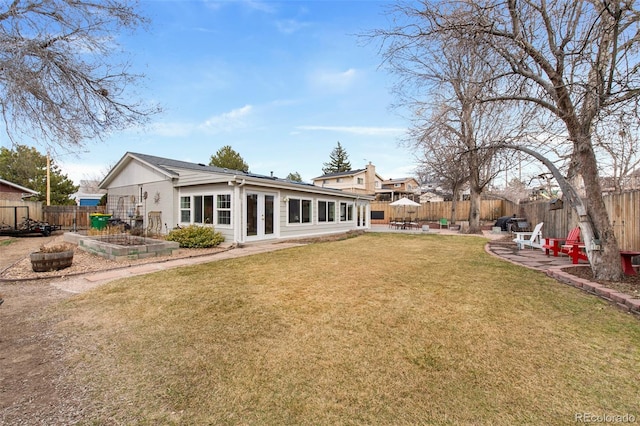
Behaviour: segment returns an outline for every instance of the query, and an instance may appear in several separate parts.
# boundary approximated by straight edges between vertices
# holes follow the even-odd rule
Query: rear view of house
[[[370,203],[372,196],[316,186],[277,178],[164,158],[143,154],[127,152],[101,182],[100,187],[108,192],[107,213],[135,227],[142,227],[145,231],[156,234],[165,234],[175,227],[192,225],[213,226],[225,236],[225,240],[235,243],[308,237],[340,233],[369,227]]]

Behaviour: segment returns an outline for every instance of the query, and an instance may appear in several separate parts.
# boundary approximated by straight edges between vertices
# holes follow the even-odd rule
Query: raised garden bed
[[[78,248],[84,251],[115,261],[141,259],[151,257],[168,256],[172,255],[174,251],[179,249],[179,244],[175,242],[154,239],[124,234],[119,234],[100,236],[85,236],[78,234],[66,236],[73,233],[66,233],[64,239],[78,244]]]

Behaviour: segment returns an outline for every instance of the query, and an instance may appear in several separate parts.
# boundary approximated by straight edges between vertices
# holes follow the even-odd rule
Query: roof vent
[[[206,167],[206,165],[202,163],[198,163],[199,166]]]

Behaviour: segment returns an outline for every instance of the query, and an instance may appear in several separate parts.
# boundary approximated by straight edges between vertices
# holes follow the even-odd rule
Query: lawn
[[[503,261],[484,253],[484,238],[434,235],[367,234],[359,237],[179,269],[115,282],[67,301],[61,308],[67,318],[59,332],[70,337],[69,359],[72,379],[91,390],[93,402],[86,410],[97,423],[154,424],[572,424],[580,416],[640,416],[638,405],[640,398],[640,320],[590,296],[538,273]]]

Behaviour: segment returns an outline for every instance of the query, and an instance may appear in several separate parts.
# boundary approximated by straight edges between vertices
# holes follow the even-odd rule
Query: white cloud
[[[352,85],[358,75],[357,70],[351,68],[342,72],[318,71],[311,74],[310,78],[310,84],[317,89],[321,90],[342,91],[346,90]]]
[[[278,31],[284,34],[292,34],[311,25],[311,24],[292,19],[288,19],[286,20],[280,20],[276,22],[276,27]]]
[[[316,126],[308,125],[306,126],[298,126],[295,128],[301,130],[324,131],[328,131],[362,135],[400,135],[407,129],[388,127],[372,127],[350,126]]]
[[[241,108],[235,109],[219,115],[211,117],[199,126],[199,128],[206,131],[221,132],[228,132],[247,127],[246,119],[251,115],[253,108],[251,105],[246,105]]]
[[[164,137],[184,137],[188,136],[192,133],[195,126],[193,123],[179,122],[156,122],[149,126],[149,133]]]
[[[60,162],[59,165],[61,171],[71,180],[77,185],[80,184],[80,180],[102,180],[108,171],[108,167],[103,164],[75,163],[73,162]]]

